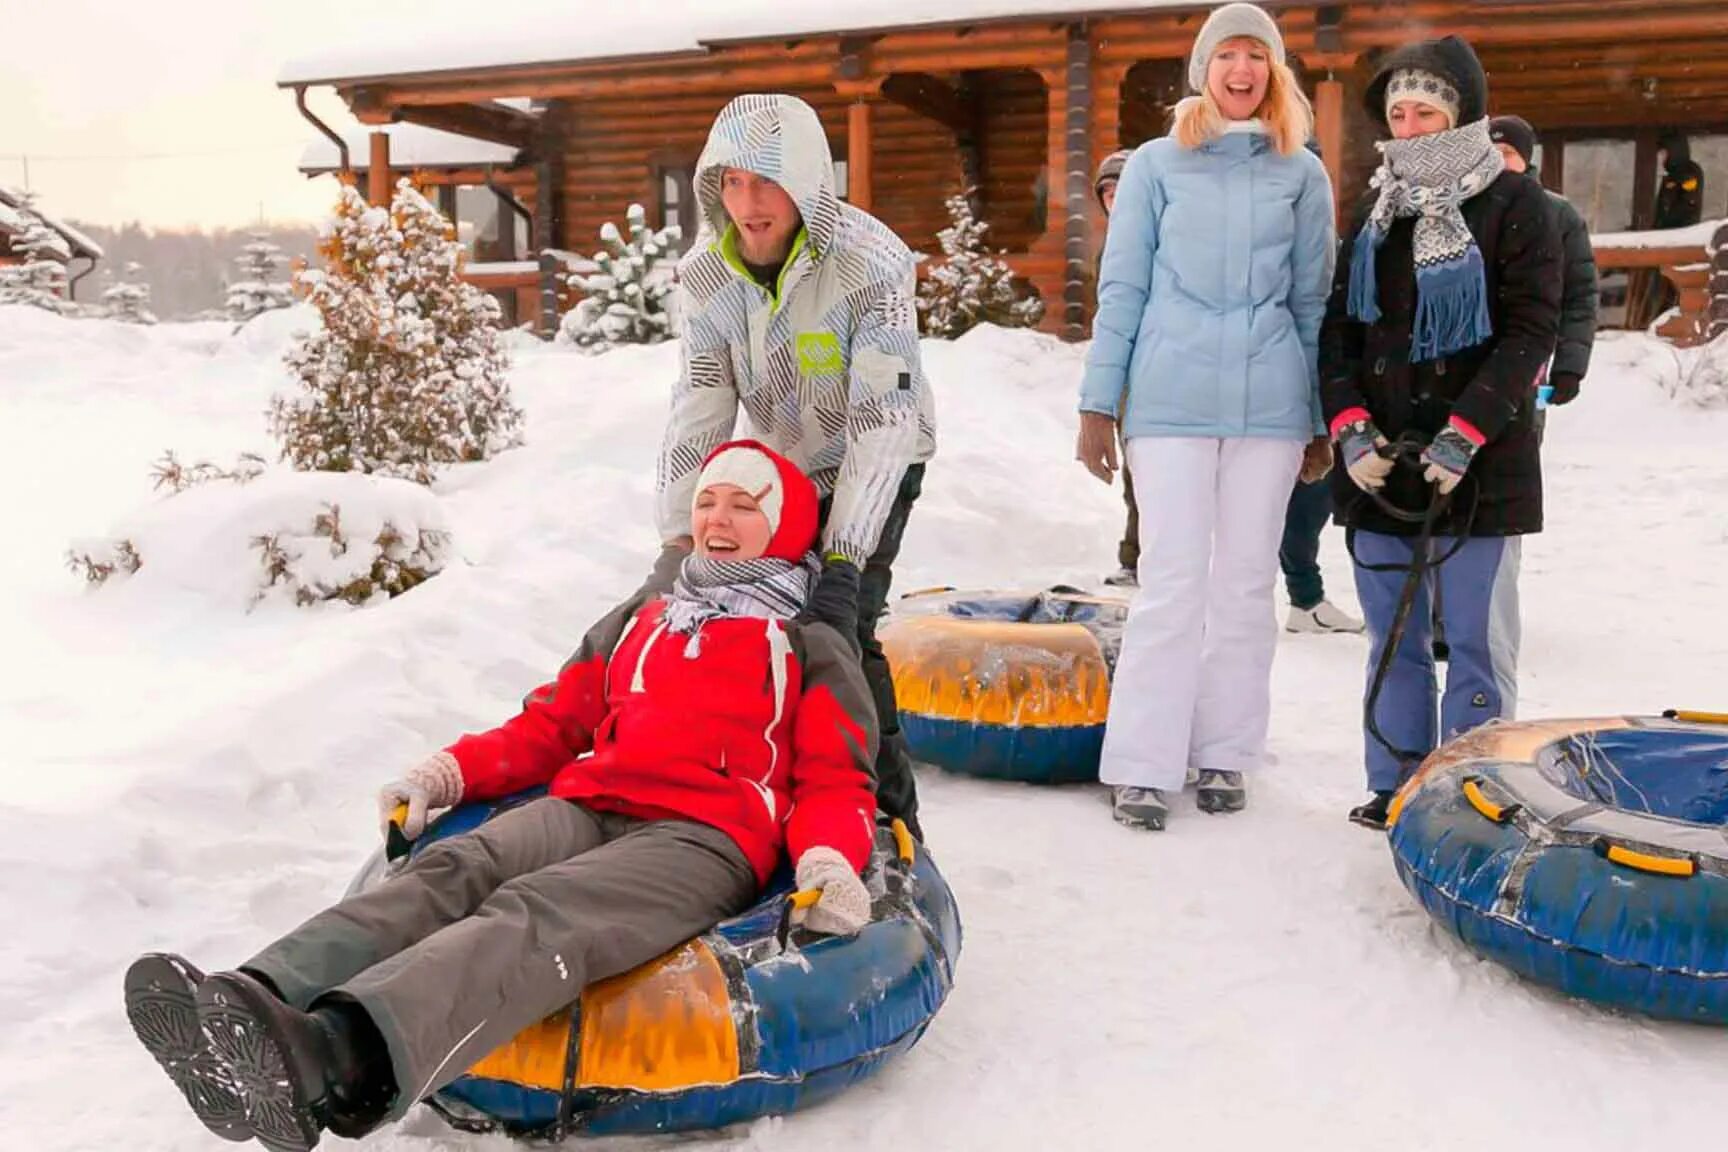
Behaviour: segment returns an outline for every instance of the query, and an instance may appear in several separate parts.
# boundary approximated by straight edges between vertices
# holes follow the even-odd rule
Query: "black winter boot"
[[[141,1044],[169,1076],[203,1124],[218,1137],[236,1142],[250,1140],[254,1134],[241,1099],[214,1055],[202,1031],[195,996],[206,975],[188,961],[176,955],[153,953],[138,958],[125,975],[125,1002],[128,1019]]]
[[[1376,791],[1368,801],[1351,809],[1348,818],[1354,823],[1374,830],[1385,831],[1388,825],[1389,807],[1394,795],[1393,791]]]
[[[395,1089],[392,1083],[381,1110],[375,1105],[379,1092],[376,1081],[383,1043],[359,1006],[337,1003],[302,1012],[279,1000],[264,983],[243,971],[211,975],[197,991],[197,1006],[203,1031],[244,1105],[254,1136],[273,1152],[310,1152],[327,1127],[354,1131],[366,1113],[374,1124],[383,1117]]]

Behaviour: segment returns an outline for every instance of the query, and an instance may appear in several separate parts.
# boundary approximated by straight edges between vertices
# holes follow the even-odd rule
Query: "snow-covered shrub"
[[[173,450],[169,450],[153,464],[151,475],[153,488],[157,490],[167,488],[171,494],[180,492],[196,485],[213,481],[231,481],[242,485],[256,479],[267,469],[266,460],[254,453],[244,453],[239,456],[233,469],[224,469],[208,460],[202,460],[190,465],[183,464]]]
[[[150,288],[140,277],[143,268],[135,262],[128,262],[124,267],[122,279],[111,284],[101,295],[101,315],[122,322],[146,325],[157,324],[157,318],[149,309]]]
[[[1037,325],[1044,315],[1044,305],[1036,295],[1016,284],[1011,268],[1001,258],[1003,252],[988,250],[982,238],[990,225],[976,217],[970,196],[959,193],[946,199],[951,225],[937,234],[944,256],[919,283],[917,303],[923,334],[952,340],[982,322],[1005,327],[1029,327]]]
[[[128,575],[138,572],[141,560],[134,544],[130,540],[122,538],[114,540],[96,540],[73,545],[66,554],[66,562],[69,570],[84,576],[88,584],[100,586],[117,572]]]
[[[461,251],[449,221],[404,178],[389,209],[369,205],[347,186],[320,248],[326,265],[323,274],[305,278],[308,300],[322,314],[323,326],[292,345],[285,360],[302,387],[298,396],[274,398],[270,428],[281,444],[283,457],[300,470],[376,472],[429,484],[439,469],[452,463],[485,459],[520,441],[521,412],[513,405],[505,375],[507,360],[499,341],[500,310],[494,298],[459,279]]]
[[[12,252],[24,262],[14,265],[0,265],[0,304],[23,304],[62,314],[70,314],[76,310],[67,296],[67,276],[65,262],[69,257],[69,250],[63,238],[30,208],[31,200],[27,195],[22,204],[14,210],[22,223],[22,230],[11,238]]]
[[[1663,373],[1658,377],[1670,395],[1683,402],[1703,408],[1728,408],[1728,332],[1704,345],[1690,349],[1672,349],[1676,367],[1672,375]]]
[[[673,289],[672,274],[680,231],[675,224],[654,232],[647,227],[643,206],[631,203],[627,211],[628,240],[610,221],[601,228],[600,237],[606,249],[593,256],[599,270],[591,275],[576,274],[569,277],[569,285],[585,297],[563,317],[559,339],[579,346],[601,348],[624,344],[657,343],[674,335],[669,304]]]
[[[165,593],[209,598],[234,611],[244,611],[264,600],[280,600],[303,606],[335,600],[361,606],[402,594],[441,571],[454,548],[437,498],[428,488],[403,480],[355,473],[301,473],[277,467],[249,483],[205,484],[179,488],[126,516],[106,539],[75,542],[67,554],[67,565],[94,585],[123,585],[147,604]]]
[[[360,606],[378,599],[389,599],[419,585],[443,568],[449,549],[449,534],[437,529],[402,529],[387,518],[380,523],[368,519],[358,540],[343,524],[341,505],[327,503],[313,519],[308,531],[280,531],[255,537],[252,542],[260,555],[265,581],[257,597],[261,601],[279,586],[301,607],[333,599]]]
[[[292,285],[276,278],[288,264],[278,245],[269,241],[265,233],[255,232],[236,261],[241,271],[241,280],[229,286],[225,307],[225,316],[236,323],[244,323],[264,312],[289,307],[294,303]]]

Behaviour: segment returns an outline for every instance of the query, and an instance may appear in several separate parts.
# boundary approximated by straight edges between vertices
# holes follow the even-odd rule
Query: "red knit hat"
[[[763,556],[798,562],[813,548],[817,537],[819,499],[812,481],[792,462],[756,440],[740,440],[723,443],[709,455],[698,475],[693,502],[705,488],[728,483],[752,494],[770,524],[771,536]]]

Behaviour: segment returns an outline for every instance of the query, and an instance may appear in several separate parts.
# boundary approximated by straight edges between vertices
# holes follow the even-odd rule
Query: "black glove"
[[[818,621],[833,627],[854,651],[859,649],[858,629],[860,570],[849,561],[838,557],[831,557],[823,563],[822,571],[803,611],[798,618],[799,623]]]
[[[1570,403],[1579,396],[1581,377],[1572,373],[1555,373],[1549,378],[1553,390],[1547,402],[1551,405],[1564,405]]]

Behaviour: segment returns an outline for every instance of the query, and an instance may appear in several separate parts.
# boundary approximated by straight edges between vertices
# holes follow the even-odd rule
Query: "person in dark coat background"
[[[1599,297],[1598,276],[1588,225],[1568,200],[1558,193],[1550,192],[1550,205],[1556,214],[1564,256],[1562,316],[1555,355],[1547,379],[1553,389],[1548,403],[1563,406],[1576,399],[1589,366],[1597,325]],[[1535,173],[1530,166],[1538,138],[1533,126],[1518,116],[1501,116],[1490,121],[1490,133],[1510,171]]]
[[[1702,168],[1690,155],[1689,142],[1684,134],[1673,132],[1663,135],[1659,143],[1659,159],[1663,166],[1663,175],[1659,186],[1653,224],[1656,229],[1690,227],[1701,222],[1704,191],[1704,173]]]
[[[1140,554],[1138,509],[1125,453],[1123,457],[1122,481],[1126,515],[1124,533],[1117,550],[1119,568],[1104,579],[1105,586],[1138,588],[1137,572]],[[1100,164],[1095,179],[1095,194],[1107,220],[1112,210],[1121,174],[1134,150],[1122,149],[1107,156]],[[1103,251],[1100,246],[1099,261],[1101,265]]]
[[[1433,555],[1446,556],[1431,578],[1443,589],[1451,653],[1444,696],[1438,702],[1428,586],[1420,587],[1375,707],[1374,724],[1398,753],[1364,733],[1369,800],[1351,811],[1352,821],[1383,829],[1392,792],[1438,740],[1514,713],[1520,620],[1516,595],[1521,536],[1542,528],[1542,479],[1534,418],[1536,381],[1556,348],[1564,266],[1558,228],[1545,191],[1531,176],[1508,171],[1488,132],[1486,76],[1474,51],[1463,39],[1448,37],[1407,46],[1389,56],[1364,94],[1367,108],[1391,127],[1370,202],[1343,244],[1319,346],[1322,404],[1339,455],[1333,489],[1339,517],[1351,531],[1357,588],[1371,635],[1370,677],[1386,645],[1419,528],[1388,515],[1368,495],[1374,492],[1404,509],[1424,510],[1435,492],[1451,498],[1434,527]],[[1399,468],[1384,449],[1409,432],[1424,441],[1419,469]]]

